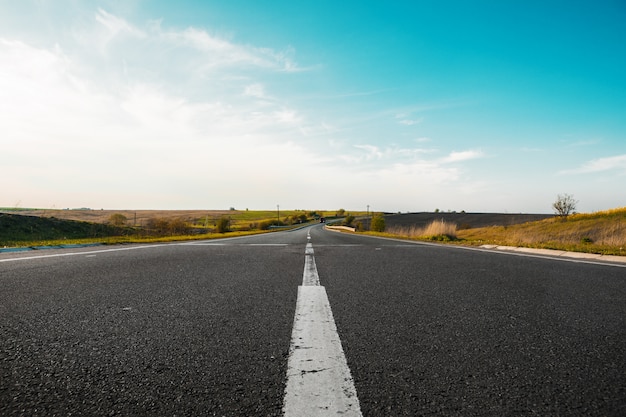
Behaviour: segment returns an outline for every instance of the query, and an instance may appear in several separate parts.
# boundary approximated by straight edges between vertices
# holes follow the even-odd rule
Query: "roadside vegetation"
[[[425,227],[411,226],[393,226],[388,228],[387,233],[393,235],[406,237],[412,239],[443,241],[453,241],[457,240],[457,225],[454,223],[446,222],[442,219],[433,221]]]
[[[466,241],[479,243],[530,247],[594,253],[616,255],[626,255],[626,207],[588,214],[572,214],[566,217],[559,216],[541,221],[528,223],[512,226],[497,226],[485,228],[463,230],[458,232],[458,237]]]
[[[582,252],[626,256],[626,207],[586,214],[573,214],[563,215],[558,213],[553,217],[542,220],[516,224],[473,228],[466,225],[459,226],[455,223],[446,222],[442,220],[435,220],[425,227],[405,226],[391,226],[379,235],[404,238],[408,239],[452,242],[457,244],[514,246]]]
[[[296,227],[311,222],[316,222],[326,213],[315,211],[294,210],[288,211],[240,211],[234,210],[220,211],[128,211],[72,210],[0,209],[0,247],[53,246],[92,243],[102,243],[106,244],[125,243],[160,242],[240,236]],[[98,222],[75,220],[82,219],[98,219]]]
[[[0,247],[52,246],[93,243],[113,244],[212,239],[261,233],[296,227],[325,218],[327,223],[351,227],[354,232],[406,239],[444,242],[467,245],[491,245],[528,247],[626,256],[626,207],[586,214],[572,214],[573,208],[571,204],[562,212],[555,211],[555,216],[527,222],[526,215],[510,215],[512,219],[501,219],[503,215],[432,213],[432,220],[423,221],[425,213],[419,214],[422,224],[405,224],[410,215],[356,212],[347,212],[343,209],[333,212],[296,210],[288,211],[252,211],[246,210],[198,211],[123,211],[77,210],[0,210]],[[93,219],[98,218],[99,222],[60,219],[56,216]],[[570,195],[558,197],[557,202],[573,203]],[[484,226],[482,219],[493,219],[495,225]],[[519,218],[522,223],[508,223],[514,221]]]

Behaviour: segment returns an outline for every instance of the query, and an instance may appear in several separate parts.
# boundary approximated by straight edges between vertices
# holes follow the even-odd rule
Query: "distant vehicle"
[[[319,223],[325,223],[326,221],[325,217],[320,217],[319,221],[321,222]]]

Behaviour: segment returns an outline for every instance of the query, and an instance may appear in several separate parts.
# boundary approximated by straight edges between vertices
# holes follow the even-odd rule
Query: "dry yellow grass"
[[[15,214],[71,220],[105,224],[110,223],[111,216],[119,214],[126,218],[126,226],[145,226],[155,219],[176,220],[182,221],[193,227],[213,226],[223,215],[231,218],[231,226],[237,229],[247,227],[250,223],[276,219],[278,215],[277,211],[238,210],[102,210],[78,209],[72,210],[50,209],[29,209],[22,212],[18,210],[10,211]],[[293,210],[280,210],[280,219],[303,212]]]
[[[144,225],[148,220],[157,218],[164,219],[181,219],[190,222],[194,222],[198,219],[202,219],[209,216],[209,219],[218,218],[224,215],[233,214],[233,211],[225,210],[75,210],[44,209],[40,210],[28,210],[23,212],[13,211],[14,214],[20,214],[43,217],[54,217],[60,219],[82,221],[97,223],[107,223],[113,214],[120,214],[126,217],[128,225]]]
[[[387,233],[400,236],[407,237],[413,239],[446,240],[454,240],[457,236],[457,225],[454,223],[446,222],[443,220],[436,220],[424,227],[408,226],[397,226],[388,228]]]
[[[556,217],[538,221],[506,226],[495,226],[457,230],[456,223],[447,223],[442,220],[437,220],[424,227],[410,226],[390,227],[386,230],[386,235],[412,239],[429,240],[455,240],[459,243],[475,245],[488,244],[542,248],[626,256],[626,207],[591,213],[571,215],[565,218]]]
[[[511,226],[498,226],[464,230],[457,232],[459,238],[468,241],[503,245],[536,247],[619,255],[626,255],[626,208],[619,208],[595,213],[572,215],[565,219],[557,218],[552,218],[536,222],[532,222]]]

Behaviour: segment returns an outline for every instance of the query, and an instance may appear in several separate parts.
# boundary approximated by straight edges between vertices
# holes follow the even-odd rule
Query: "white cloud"
[[[415,139],[415,142],[420,143],[424,143],[433,141],[432,140],[432,139],[428,137],[420,137]]]
[[[587,162],[577,169],[561,171],[561,174],[573,174],[594,173],[610,171],[617,171],[623,174],[626,174],[626,154],[594,159]]]
[[[125,20],[109,13],[102,9],[98,9],[95,19],[99,23],[106,28],[108,41],[121,34],[126,34],[140,38],[145,38],[147,34],[130,24]]]
[[[253,97],[261,99],[269,99],[269,98],[266,93],[264,85],[260,83],[256,83],[245,86],[244,92],[244,96]]]
[[[464,151],[457,152],[455,151],[450,153],[447,157],[441,159],[441,163],[452,163],[465,161],[475,159],[482,158],[484,155],[482,151],[472,150],[468,150]]]
[[[255,67],[287,72],[303,71],[291,57],[294,53],[292,48],[280,52],[269,48],[262,48],[235,43],[209,33],[205,30],[192,27],[179,31],[165,31],[158,25],[153,25],[152,29],[155,35],[165,43],[180,47],[186,47],[203,53],[195,59],[201,62],[203,70],[213,70],[217,68],[238,66],[243,67]]]
[[[410,118],[408,114],[402,113],[398,113],[400,114],[396,114],[395,119],[399,121],[397,122],[399,123],[406,126],[411,126],[422,123],[425,119],[423,117],[417,118]]]
[[[412,145],[386,145],[363,127],[368,116],[358,112],[343,118],[328,111],[317,113],[280,89],[285,73],[299,71],[291,49],[281,52],[238,43],[196,28],[168,29],[153,21],[141,27],[101,10],[78,37],[48,48],[10,39],[0,39],[0,165],[4,172],[18,174],[0,177],[5,205],[21,200],[25,206],[68,206],[164,208],[249,206],[256,209],[289,204],[285,199],[296,189],[308,191],[292,198],[297,207],[314,208],[332,207],[342,201],[358,207],[360,195],[370,200],[361,202],[382,209],[387,202],[433,194],[459,194],[449,191],[454,187],[472,189],[460,163],[484,156],[477,149],[448,153],[423,146],[432,141],[429,137],[403,138]],[[403,121],[420,122],[408,112],[393,119],[388,111],[376,121],[394,128]],[[391,129],[388,136],[399,143],[404,139]]]
[[[305,181],[317,157],[293,141],[293,131],[306,123],[300,111],[276,98],[270,100],[264,83],[254,80],[267,71],[281,72],[296,65],[280,53],[232,43],[196,29],[165,32],[153,21],[145,31],[100,9],[91,28],[83,29],[65,53],[62,47],[40,48],[18,40],[0,39],[0,139],[0,165],[6,173],[22,173],[0,181],[4,198],[35,206],[50,206],[56,201],[59,206],[127,206],[180,207],[180,201],[192,200],[214,208],[232,202],[212,204],[209,197],[197,198],[197,194],[223,196],[250,187],[252,194],[264,193],[264,183],[287,186],[284,182]],[[205,65],[214,69],[209,77],[198,77],[188,63],[197,61],[199,55]],[[280,165],[267,163],[280,158]],[[132,198],[133,202],[123,202],[121,198]]]

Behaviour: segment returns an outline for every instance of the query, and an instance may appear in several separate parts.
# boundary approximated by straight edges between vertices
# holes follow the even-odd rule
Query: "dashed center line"
[[[302,285],[298,287],[298,295],[289,355],[283,413],[286,417],[299,416],[323,416],[330,415],[361,416],[360,406],[354,384],[337,331],[325,288],[320,285],[319,278],[315,263],[313,247],[309,241],[305,250],[305,264]],[[310,240],[310,234],[306,237]]]

